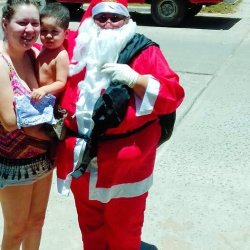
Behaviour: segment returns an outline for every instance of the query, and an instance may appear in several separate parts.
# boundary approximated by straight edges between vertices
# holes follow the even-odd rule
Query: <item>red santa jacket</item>
[[[98,146],[97,157],[90,165],[87,175],[90,175],[90,199],[101,200],[99,201],[106,202],[113,198],[124,197],[133,197],[141,194],[147,191],[152,183],[152,175],[157,146],[160,135],[160,127],[157,121],[138,132],[126,137],[99,142]],[[160,49],[156,46],[150,46],[134,58],[130,65],[137,72],[148,77],[149,83],[143,101],[132,94],[130,100],[128,109],[123,120],[118,127],[106,130],[106,135],[125,134],[129,131],[134,131],[150,121],[157,120],[159,115],[170,113],[176,110],[181,103],[184,97],[184,89],[180,86],[178,76],[170,68]],[[79,163],[79,158],[82,153],[85,144],[82,139],[77,138],[73,136],[68,136],[65,140],[59,143],[58,147],[57,162],[58,188],[61,193],[67,194],[70,187],[71,178],[70,174],[76,167]],[[68,128],[74,132],[78,133],[80,129],[76,114],[81,108],[81,99],[86,97],[83,92],[79,87],[79,82],[84,79],[85,75],[84,70],[76,75],[69,77],[64,95],[62,96],[61,105],[68,111],[69,115],[65,123]]]

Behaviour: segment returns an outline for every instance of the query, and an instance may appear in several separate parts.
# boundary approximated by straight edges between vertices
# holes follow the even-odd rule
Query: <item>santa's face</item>
[[[93,17],[94,21],[100,28],[105,29],[117,29],[122,27],[123,25],[128,23],[129,17],[126,17],[122,15],[111,13],[99,13]]]
[[[127,24],[119,28],[108,29],[104,29],[97,25],[92,17],[85,20],[81,25],[79,29],[74,50],[74,54],[72,59],[72,63],[70,66],[70,70],[69,74],[72,75],[79,73],[87,65],[88,70],[93,67],[94,74],[96,77],[96,72],[99,72],[103,64],[108,63],[114,63],[117,61],[119,54],[131,38],[135,35],[136,31],[136,23],[131,19],[129,19]]]

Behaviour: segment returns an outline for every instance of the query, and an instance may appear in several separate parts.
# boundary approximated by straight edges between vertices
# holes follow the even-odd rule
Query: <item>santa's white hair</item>
[[[98,26],[91,17],[85,20],[81,25],[79,29],[75,47],[72,60],[72,64],[70,66],[69,74],[70,76],[74,75],[78,73],[85,67],[87,67],[87,71],[93,67],[97,67],[98,72],[101,66],[105,63],[114,63],[117,61],[119,54],[124,47],[131,38],[135,35],[136,31],[136,23],[130,19],[128,23],[117,29],[103,29]]]
[[[96,102],[102,91],[108,87],[110,83],[110,76],[101,72],[101,67],[106,63],[116,63],[119,55],[128,42],[136,33],[136,23],[131,20],[128,21],[128,23],[117,29],[102,29],[97,25],[94,22],[92,18],[87,18],[80,26],[73,55],[72,63],[69,70],[69,75],[72,76],[82,71],[86,67],[85,77],[78,84],[78,88],[80,92],[78,100],[76,104],[76,116],[80,135],[81,134],[90,134],[94,124],[92,118],[93,109]]]

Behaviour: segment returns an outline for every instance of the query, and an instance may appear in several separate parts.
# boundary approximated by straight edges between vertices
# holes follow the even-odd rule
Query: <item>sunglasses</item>
[[[100,14],[102,15],[98,15],[94,16],[94,20],[95,20],[101,23],[105,23],[109,20],[113,23],[115,23],[120,21],[126,19],[126,17],[121,15],[114,14],[108,15],[104,14]]]

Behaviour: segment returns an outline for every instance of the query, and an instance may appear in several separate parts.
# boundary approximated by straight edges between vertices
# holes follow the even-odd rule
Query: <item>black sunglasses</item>
[[[94,16],[94,20],[99,21],[97,22],[103,23],[107,22],[109,20],[114,23],[118,22],[125,19],[126,17],[121,15],[113,14],[109,15],[105,14],[100,14],[102,15],[98,15]]]

